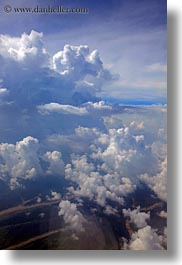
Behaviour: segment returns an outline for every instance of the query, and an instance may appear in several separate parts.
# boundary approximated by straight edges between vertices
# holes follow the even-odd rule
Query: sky
[[[109,233],[101,222],[107,219],[123,249],[147,250],[152,249],[166,249],[167,230],[166,226],[167,182],[167,133],[166,76],[167,72],[166,59],[166,2],[162,0],[154,1],[128,0],[86,1],[42,1],[10,1],[1,1],[0,34],[0,184],[5,193],[0,193],[0,200],[6,201],[2,207],[14,206],[16,202],[7,198],[6,189],[11,194],[16,193],[28,200],[36,196],[39,203],[57,199],[59,203],[57,210],[57,217],[64,222],[59,224],[69,230],[71,241],[80,240],[85,249],[84,241],[93,242],[92,237],[99,231],[106,236],[106,247]],[[56,5],[60,4],[66,7],[85,7],[89,9],[89,14],[14,14],[14,8]],[[8,4],[13,11],[8,14],[1,10]],[[128,220],[133,230],[129,232],[124,222]],[[42,219],[50,217],[41,212]],[[118,232],[115,221],[121,224]],[[90,238],[90,230],[95,232]],[[127,106],[119,103],[128,103]],[[103,237],[98,236],[102,242]]]
[[[167,70],[166,35],[167,16],[166,9],[166,1],[161,0],[145,1],[140,0],[136,1],[131,0],[127,1],[120,0],[94,1],[66,1],[52,0],[40,1],[34,0],[30,2],[23,0],[17,0],[15,5],[13,0],[7,1],[2,0],[0,5],[1,9],[0,24],[0,33],[18,37],[24,32],[28,34],[33,30],[44,33],[44,44],[49,53],[52,55],[63,48],[65,44],[76,45],[88,45],[91,50],[97,49],[107,69],[113,74],[118,77],[111,83],[107,81],[97,95],[103,98],[112,98],[127,101],[127,100],[160,103],[165,103],[167,95]],[[12,12],[8,14],[3,11],[3,7],[7,4],[12,5],[12,7],[35,7],[38,5],[42,7],[61,5],[67,7],[87,7],[89,10],[89,14],[21,14],[16,14]]]

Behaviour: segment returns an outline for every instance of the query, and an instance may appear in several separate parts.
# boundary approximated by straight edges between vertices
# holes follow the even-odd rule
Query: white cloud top
[[[137,207],[139,208],[133,210],[129,209],[128,210],[124,209],[123,208],[123,213],[125,217],[130,217],[130,221],[134,223],[137,227],[138,228],[142,228],[146,226],[147,225],[146,220],[150,219],[150,213],[140,212],[140,207]]]
[[[132,234],[132,237],[129,245],[129,249],[132,250],[162,250],[163,248],[161,244],[162,242],[162,237],[158,236],[156,232],[149,226],[145,226],[145,227],[138,230],[138,232]]]
[[[59,213],[60,216],[63,216],[63,218],[65,222],[69,227],[69,228],[75,232],[79,232],[84,231],[84,222],[86,222],[85,218],[83,216],[77,208],[76,204],[72,203],[69,202],[71,201],[66,200],[62,200],[59,205],[60,210]]]

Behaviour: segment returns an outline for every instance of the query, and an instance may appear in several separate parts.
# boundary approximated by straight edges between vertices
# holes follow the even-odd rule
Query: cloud
[[[140,179],[144,181],[157,195],[160,199],[166,201],[167,199],[167,156],[163,162],[162,160],[161,166],[160,173],[159,173],[154,176],[150,176],[150,175],[146,173],[146,174],[140,176]]]
[[[154,165],[156,164],[156,159],[152,153],[150,146],[145,143],[145,139],[144,135],[136,134],[135,129],[131,126],[125,126],[118,129],[109,129],[107,135],[101,133],[97,141],[93,146],[93,152],[91,156],[93,159],[97,159],[103,162],[101,168],[106,172],[112,172],[114,171],[123,176],[131,177],[135,177],[142,172],[149,171],[155,171]]]
[[[8,94],[8,90],[5,88],[0,88],[0,97],[1,97]]]
[[[167,65],[166,64],[156,63],[154,64],[152,64],[147,67],[147,71],[150,72],[160,72],[167,73]]]
[[[56,175],[60,176],[59,175],[63,176],[64,174],[64,163],[62,159],[62,154],[58,151],[57,151],[49,152],[49,151],[44,154],[43,159],[47,162],[48,162],[49,165],[47,169],[46,173],[50,175]]]
[[[0,165],[1,178],[6,181],[9,178],[10,186],[12,189],[19,185],[19,183],[18,179],[30,179],[42,173],[42,171],[37,153],[39,148],[39,144],[38,140],[32,137],[28,136],[21,141],[16,143],[15,145],[5,143],[0,145],[0,155],[2,162]]]
[[[65,222],[69,227],[69,228],[75,232],[81,232],[85,230],[84,228],[84,224],[86,221],[82,214],[80,212],[77,208],[76,204],[69,202],[71,201],[66,200],[62,200],[59,205],[60,210],[59,211],[59,216],[63,216],[63,218]]]
[[[167,211],[166,213],[163,209],[159,214],[160,217],[163,218],[167,218]]]
[[[93,163],[88,163],[86,155],[80,156],[82,157],[77,156],[73,157],[71,163],[66,165],[65,170],[65,178],[74,182],[78,185],[78,188],[70,187],[68,188],[69,192],[70,192],[76,196],[80,197],[86,197],[98,203],[99,205],[104,206],[106,205],[106,200],[110,200],[123,204],[124,200],[123,197],[124,197],[131,193],[135,190],[135,186],[128,178],[122,177],[118,173],[106,174],[102,174],[97,165],[97,169]]]
[[[162,210],[159,214],[160,217],[163,218],[167,218],[167,213],[166,212]]]
[[[89,111],[95,111],[93,110],[97,111],[108,110],[112,110],[112,106],[108,104],[107,104],[103,101],[100,101],[96,102],[88,102],[84,104],[88,110]]]
[[[135,233],[132,234],[131,240],[128,247],[131,250],[160,250],[164,249],[161,244],[162,244],[162,237],[157,235],[157,233],[149,226],[145,226],[145,227],[140,229]]]
[[[58,113],[74,115],[78,115],[82,116],[83,115],[87,115],[88,113],[85,107],[77,107],[70,105],[64,105],[56,103],[51,103],[47,104],[38,106],[38,109],[40,113],[44,115],[52,113]]]
[[[21,180],[25,181],[30,179],[34,179],[36,177],[40,177],[43,175],[48,175],[53,174],[59,176],[64,174],[64,164],[61,153],[57,151],[49,152],[44,153],[46,154],[40,154],[40,145],[38,139],[28,136],[22,140],[13,144],[4,143],[0,144],[0,171],[1,179],[8,183],[11,189],[14,189],[23,185]],[[44,159],[47,163],[47,167],[45,170],[42,168],[41,159]]]
[[[29,105],[36,105],[45,104],[53,102],[78,105],[90,100],[92,101],[96,99],[96,92],[101,90],[104,82],[112,81],[115,77],[105,68],[103,63],[97,50],[90,51],[88,46],[77,46],[65,45],[62,50],[51,56],[45,48],[43,40],[43,34],[32,30],[30,34],[23,33],[20,37],[11,37],[7,35],[0,35],[0,62],[1,64],[0,77],[4,86],[9,90],[9,100],[14,101],[14,104],[20,105],[28,108]]]
[[[94,112],[95,113],[102,112],[102,114],[106,112],[107,114],[108,112],[106,111],[112,111],[112,106],[107,104],[103,101],[99,101],[97,102],[88,102],[84,104],[79,107],[74,106],[70,105],[65,105],[57,103],[51,103],[43,105],[41,105],[37,107],[39,112],[43,115],[45,115],[53,113],[57,113],[75,115],[79,115],[81,116],[90,114]]]
[[[137,230],[133,234],[128,245],[129,249],[161,249],[161,238],[154,229],[146,224],[151,215],[140,211],[141,205],[134,209],[128,197],[137,190],[139,182],[144,181],[150,188],[149,195],[156,193],[159,199],[166,200],[167,195],[166,180],[166,169],[167,165],[166,152],[166,131],[165,126],[166,106],[136,107],[123,107],[117,104],[109,104],[97,98],[97,95],[109,81],[114,81],[115,77],[106,69],[98,51],[90,51],[89,47],[84,45],[78,46],[66,45],[52,57],[44,47],[43,33],[33,31],[29,34],[24,33],[21,37],[14,38],[4,35],[0,35],[0,61],[1,65],[0,74],[0,102],[12,102],[6,107],[1,106],[0,120],[3,125],[3,132],[0,136],[4,143],[0,143],[0,171],[1,179],[9,185],[11,189],[26,187],[26,183],[38,178],[45,176],[52,181],[53,177],[58,177],[61,182],[55,181],[46,196],[48,200],[62,200],[59,205],[59,214],[71,230],[78,232],[84,231],[85,217],[84,219],[85,202],[91,201],[87,206],[88,211],[92,208],[101,209],[105,215],[112,215],[118,218],[122,212],[117,210],[127,206],[123,211],[124,216],[128,218]],[[145,80],[137,83],[130,79],[130,85],[144,87],[150,87],[151,83],[146,86]],[[151,81],[156,87],[162,85],[155,81]],[[165,212],[161,211],[160,216],[165,216]],[[22,129],[17,131],[17,126]]]
[[[138,208],[133,210],[130,209],[126,210],[127,209],[123,209],[123,213],[125,217],[129,217],[131,222],[134,223],[137,227],[138,228],[142,228],[146,226],[147,226],[146,220],[149,219],[150,219],[150,213],[140,212],[140,207],[136,207]]]
[[[30,34],[30,35],[23,33],[20,38],[11,37],[7,35],[0,35],[1,42],[0,45],[0,54],[4,59],[8,59],[21,63],[25,66],[25,65],[30,66],[42,66],[47,65],[48,61],[47,62],[48,56],[48,55],[44,47],[43,40],[42,42],[43,34],[35,31],[33,29]]]

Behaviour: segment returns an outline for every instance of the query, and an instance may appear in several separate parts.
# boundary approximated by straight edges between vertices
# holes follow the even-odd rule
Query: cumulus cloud
[[[39,148],[39,144],[38,140],[30,136],[25,138],[21,141],[16,143],[15,145],[6,143],[0,145],[0,157],[2,161],[0,165],[1,179],[5,180],[9,179],[11,189],[19,185],[18,180],[19,179],[30,179],[36,176],[36,175],[40,175],[42,171],[37,153]]]
[[[88,102],[84,104],[88,110],[89,111],[95,111],[93,110],[97,111],[108,110],[112,110],[112,105],[107,104],[103,101],[99,101],[97,102]]]
[[[81,213],[77,208],[76,204],[69,202],[71,201],[66,200],[62,200],[59,205],[60,210],[59,211],[59,216],[63,216],[63,218],[65,222],[69,227],[69,228],[75,232],[80,232],[84,231],[84,224],[86,221],[82,214]]]
[[[160,169],[160,173],[159,173],[154,176],[150,176],[150,175],[146,173],[146,174],[140,176],[140,179],[144,181],[157,195],[159,198],[165,201],[167,200],[167,156],[164,161],[162,161]]]
[[[77,46],[65,45],[63,50],[56,53],[53,57],[53,69],[54,69],[60,73],[61,75],[68,76],[74,81],[78,81],[82,80],[85,84],[90,86],[95,85],[95,87],[98,91],[100,89],[99,85],[103,78],[107,79],[105,80],[110,80],[112,76],[109,72],[110,71],[105,70],[103,66],[103,62],[101,60],[99,52],[95,50],[90,53],[89,48],[89,47],[85,45]],[[89,75],[88,80],[87,79],[83,80]],[[94,79],[92,78],[95,77]],[[88,82],[91,81],[93,82]]]
[[[121,204],[124,202],[123,196],[124,197],[131,193],[135,190],[135,185],[128,178],[122,177],[118,173],[108,174],[103,174],[99,171],[98,167],[96,168],[94,164],[87,161],[86,155],[80,156],[82,157],[77,156],[72,158],[72,163],[66,165],[65,170],[65,178],[74,182],[78,184],[78,188],[71,187],[67,189],[76,196],[88,197],[91,201],[92,200],[96,201],[99,205],[104,206],[106,205],[106,200],[110,200],[115,201]]]
[[[142,228],[146,226],[147,226],[147,224],[146,220],[150,219],[150,213],[140,212],[140,207],[136,207],[138,208],[133,210],[129,209],[123,209],[123,213],[125,217],[129,217],[131,222],[135,224],[137,227],[138,228]]]
[[[36,177],[48,174],[54,174],[58,176],[64,174],[64,164],[61,153],[57,151],[49,152],[49,151],[44,154],[39,153],[40,149],[40,145],[38,139],[28,136],[22,140],[13,144],[4,143],[0,144],[0,171],[1,179],[8,183],[11,189],[14,189],[22,185],[22,180],[32,179]],[[46,171],[42,168],[41,161],[42,157],[47,163],[47,167]]]
[[[16,38],[5,35],[0,35],[0,99],[1,111],[0,120],[3,124],[5,142],[0,144],[0,178],[4,181],[13,189],[22,186],[26,187],[26,182],[38,177],[46,176],[46,179],[55,176],[67,179],[63,183],[64,187],[50,187],[53,191],[48,190],[46,200],[62,200],[59,205],[59,214],[71,230],[78,232],[84,231],[84,225],[86,221],[83,215],[85,201],[91,200],[87,208],[101,209],[105,215],[119,217],[121,213],[118,209],[128,203],[127,197],[131,195],[137,188],[138,182],[144,182],[158,195],[159,199],[166,200],[167,196],[166,179],[167,169],[166,148],[166,132],[165,125],[162,121],[166,114],[166,106],[138,107],[124,107],[117,104],[109,104],[97,98],[97,93],[101,91],[105,82],[112,81],[115,77],[106,69],[98,51],[91,51],[87,45],[76,46],[66,45],[52,57],[45,48],[42,33],[33,31],[29,34],[25,33]],[[136,231],[132,234],[130,242],[126,244],[128,249],[161,249],[161,236],[146,223],[151,214],[142,212],[139,207],[133,210],[133,205],[129,205],[123,211],[124,216],[135,224]],[[150,67],[151,71],[159,71],[161,66],[155,65]],[[159,215],[164,218],[167,214],[162,210]],[[14,120],[18,122],[21,132],[17,131],[17,124]],[[12,102],[4,107],[3,102]],[[64,188],[65,195],[59,192]],[[39,196],[36,201],[42,202]],[[77,201],[77,205],[69,200]],[[18,132],[15,136],[12,131]],[[162,241],[166,241],[164,235]]]
[[[140,229],[135,233],[132,234],[131,240],[128,247],[131,250],[160,250],[164,249],[162,245],[162,237],[157,235],[157,233],[149,226],[145,226],[145,227]]]
[[[116,129],[109,129],[108,134],[109,135],[101,134],[97,141],[98,143],[94,143],[93,148],[93,152],[91,156],[94,159],[98,159],[102,161],[102,169],[107,172],[115,171],[123,176],[131,177],[135,177],[139,174],[146,172],[144,171],[151,172],[155,171],[156,166],[156,159],[152,153],[150,146],[145,143],[145,139],[144,135],[137,135],[130,126],[123,126],[122,128]]]
[[[10,59],[30,66],[30,64],[36,66],[42,66],[45,64],[47,56],[48,56],[43,44],[42,37],[43,37],[43,33],[35,32],[37,31],[32,30],[30,34],[23,33],[20,38],[11,37],[7,35],[0,35],[1,42],[0,43],[0,54],[2,57]]]
[[[50,152],[49,151],[45,153],[43,157],[46,162],[48,162],[49,165],[47,170],[46,173],[51,175],[55,175],[54,174],[59,176],[60,175],[64,175],[64,163],[62,159],[62,154],[58,151],[56,151]]]

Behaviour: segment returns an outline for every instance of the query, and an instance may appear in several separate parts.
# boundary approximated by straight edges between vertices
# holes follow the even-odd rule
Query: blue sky
[[[93,1],[84,0],[80,1],[70,1],[50,0],[34,1],[17,0],[15,5],[13,0],[6,1],[2,0],[1,5],[0,28],[1,34],[7,34],[13,36],[19,36],[24,32],[29,33],[32,29],[44,33],[44,38],[45,46],[51,55],[62,49],[65,44],[77,45],[86,44],[92,49],[98,49],[105,65],[111,72],[120,76],[118,80],[112,83],[105,84],[99,96],[108,98],[133,99],[147,101],[164,102],[166,99],[167,88],[166,45],[166,22],[167,16],[165,0],[144,0],[131,0],[125,1],[121,0]],[[7,4],[12,4],[12,7],[34,7],[38,4],[43,7],[50,5],[55,6],[60,5],[71,7],[89,7],[89,14],[84,15],[76,14],[59,15],[51,14],[47,15],[43,14],[7,14],[3,12],[3,6]]]

